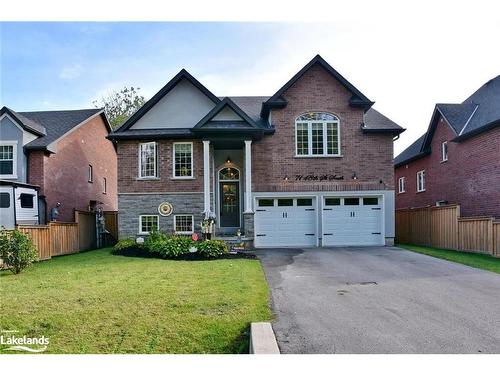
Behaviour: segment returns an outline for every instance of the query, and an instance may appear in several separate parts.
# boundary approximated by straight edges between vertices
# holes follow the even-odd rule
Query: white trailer
[[[28,225],[39,224],[38,195],[38,186],[2,180],[0,180],[0,227],[7,229],[14,229],[16,225]]]

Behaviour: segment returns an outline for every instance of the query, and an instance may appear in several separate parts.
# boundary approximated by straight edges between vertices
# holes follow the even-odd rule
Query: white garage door
[[[323,203],[323,240],[322,242],[323,246],[347,246],[370,245],[384,245],[384,240],[382,233],[382,211],[381,207],[382,203],[380,197],[348,197],[350,198],[326,197]]]
[[[316,223],[317,211],[315,198],[290,198],[258,198],[255,213],[255,247],[284,247],[317,246],[317,236]]]

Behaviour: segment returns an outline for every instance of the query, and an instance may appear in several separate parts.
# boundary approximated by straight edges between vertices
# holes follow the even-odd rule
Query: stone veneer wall
[[[203,212],[204,206],[203,197],[203,193],[181,193],[175,194],[169,193],[165,194],[160,193],[156,194],[119,194],[118,198],[119,216],[119,238],[134,237],[139,234],[139,215],[158,215],[159,217],[159,230],[163,232],[174,233],[174,215],[181,214],[194,215],[194,228],[195,232],[200,232],[199,224],[203,218]],[[159,215],[158,206],[165,201],[171,203],[173,207],[173,213],[166,217]]]

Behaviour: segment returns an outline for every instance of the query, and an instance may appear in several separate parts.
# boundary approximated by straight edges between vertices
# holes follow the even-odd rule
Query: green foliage
[[[197,244],[198,252],[202,257],[209,258],[215,258],[223,255],[228,253],[228,248],[227,244],[223,241],[219,240],[208,240],[206,241],[202,241]]]
[[[145,242],[145,246],[146,250],[163,258],[174,258],[186,254],[190,253],[190,248],[194,246],[194,241],[190,237],[182,236],[168,236],[164,234],[155,234],[154,236],[150,236]]]
[[[104,110],[110,122],[111,127],[114,129],[120,125],[138,109],[145,103],[145,98],[137,93],[141,88],[125,87],[119,91],[112,91],[105,97],[103,97],[99,100],[94,100],[93,103],[96,107],[104,107]]]
[[[127,250],[132,249],[139,247],[139,246],[133,238],[125,238],[127,239],[122,239],[117,242],[114,246],[112,250],[113,255],[114,254],[118,254],[122,252]]]
[[[15,274],[19,274],[24,269],[29,266],[35,261],[37,260],[37,253],[36,249],[28,235],[17,230],[11,232],[3,230],[0,233],[0,256],[3,260],[6,266]]]

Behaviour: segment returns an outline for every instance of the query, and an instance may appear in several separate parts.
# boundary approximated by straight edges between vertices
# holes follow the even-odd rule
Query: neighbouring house
[[[487,216],[500,217],[500,75],[482,86],[461,104],[436,104],[427,132],[395,158],[395,182],[397,187],[396,208],[406,208],[450,204],[460,204],[462,216]]]
[[[117,210],[117,189],[116,185],[117,171],[116,150],[112,142],[106,138],[111,131],[109,124],[102,109],[65,110],[60,111],[16,112],[4,106],[0,111],[0,204],[1,208],[0,225],[10,229],[17,224],[43,224],[48,222],[51,208],[60,202],[58,221],[73,222],[75,210],[90,210],[99,207],[105,210]]]
[[[318,55],[314,58],[271,97],[256,96],[218,97],[183,69],[118,129],[108,137],[117,143],[118,166],[119,234],[121,238],[147,235],[154,228],[171,233],[188,234],[200,231],[200,222],[206,217],[216,217],[215,234],[234,235],[238,230],[257,247],[354,245],[381,245],[394,242],[394,195],[393,138],[405,130],[372,108],[372,102]]]

